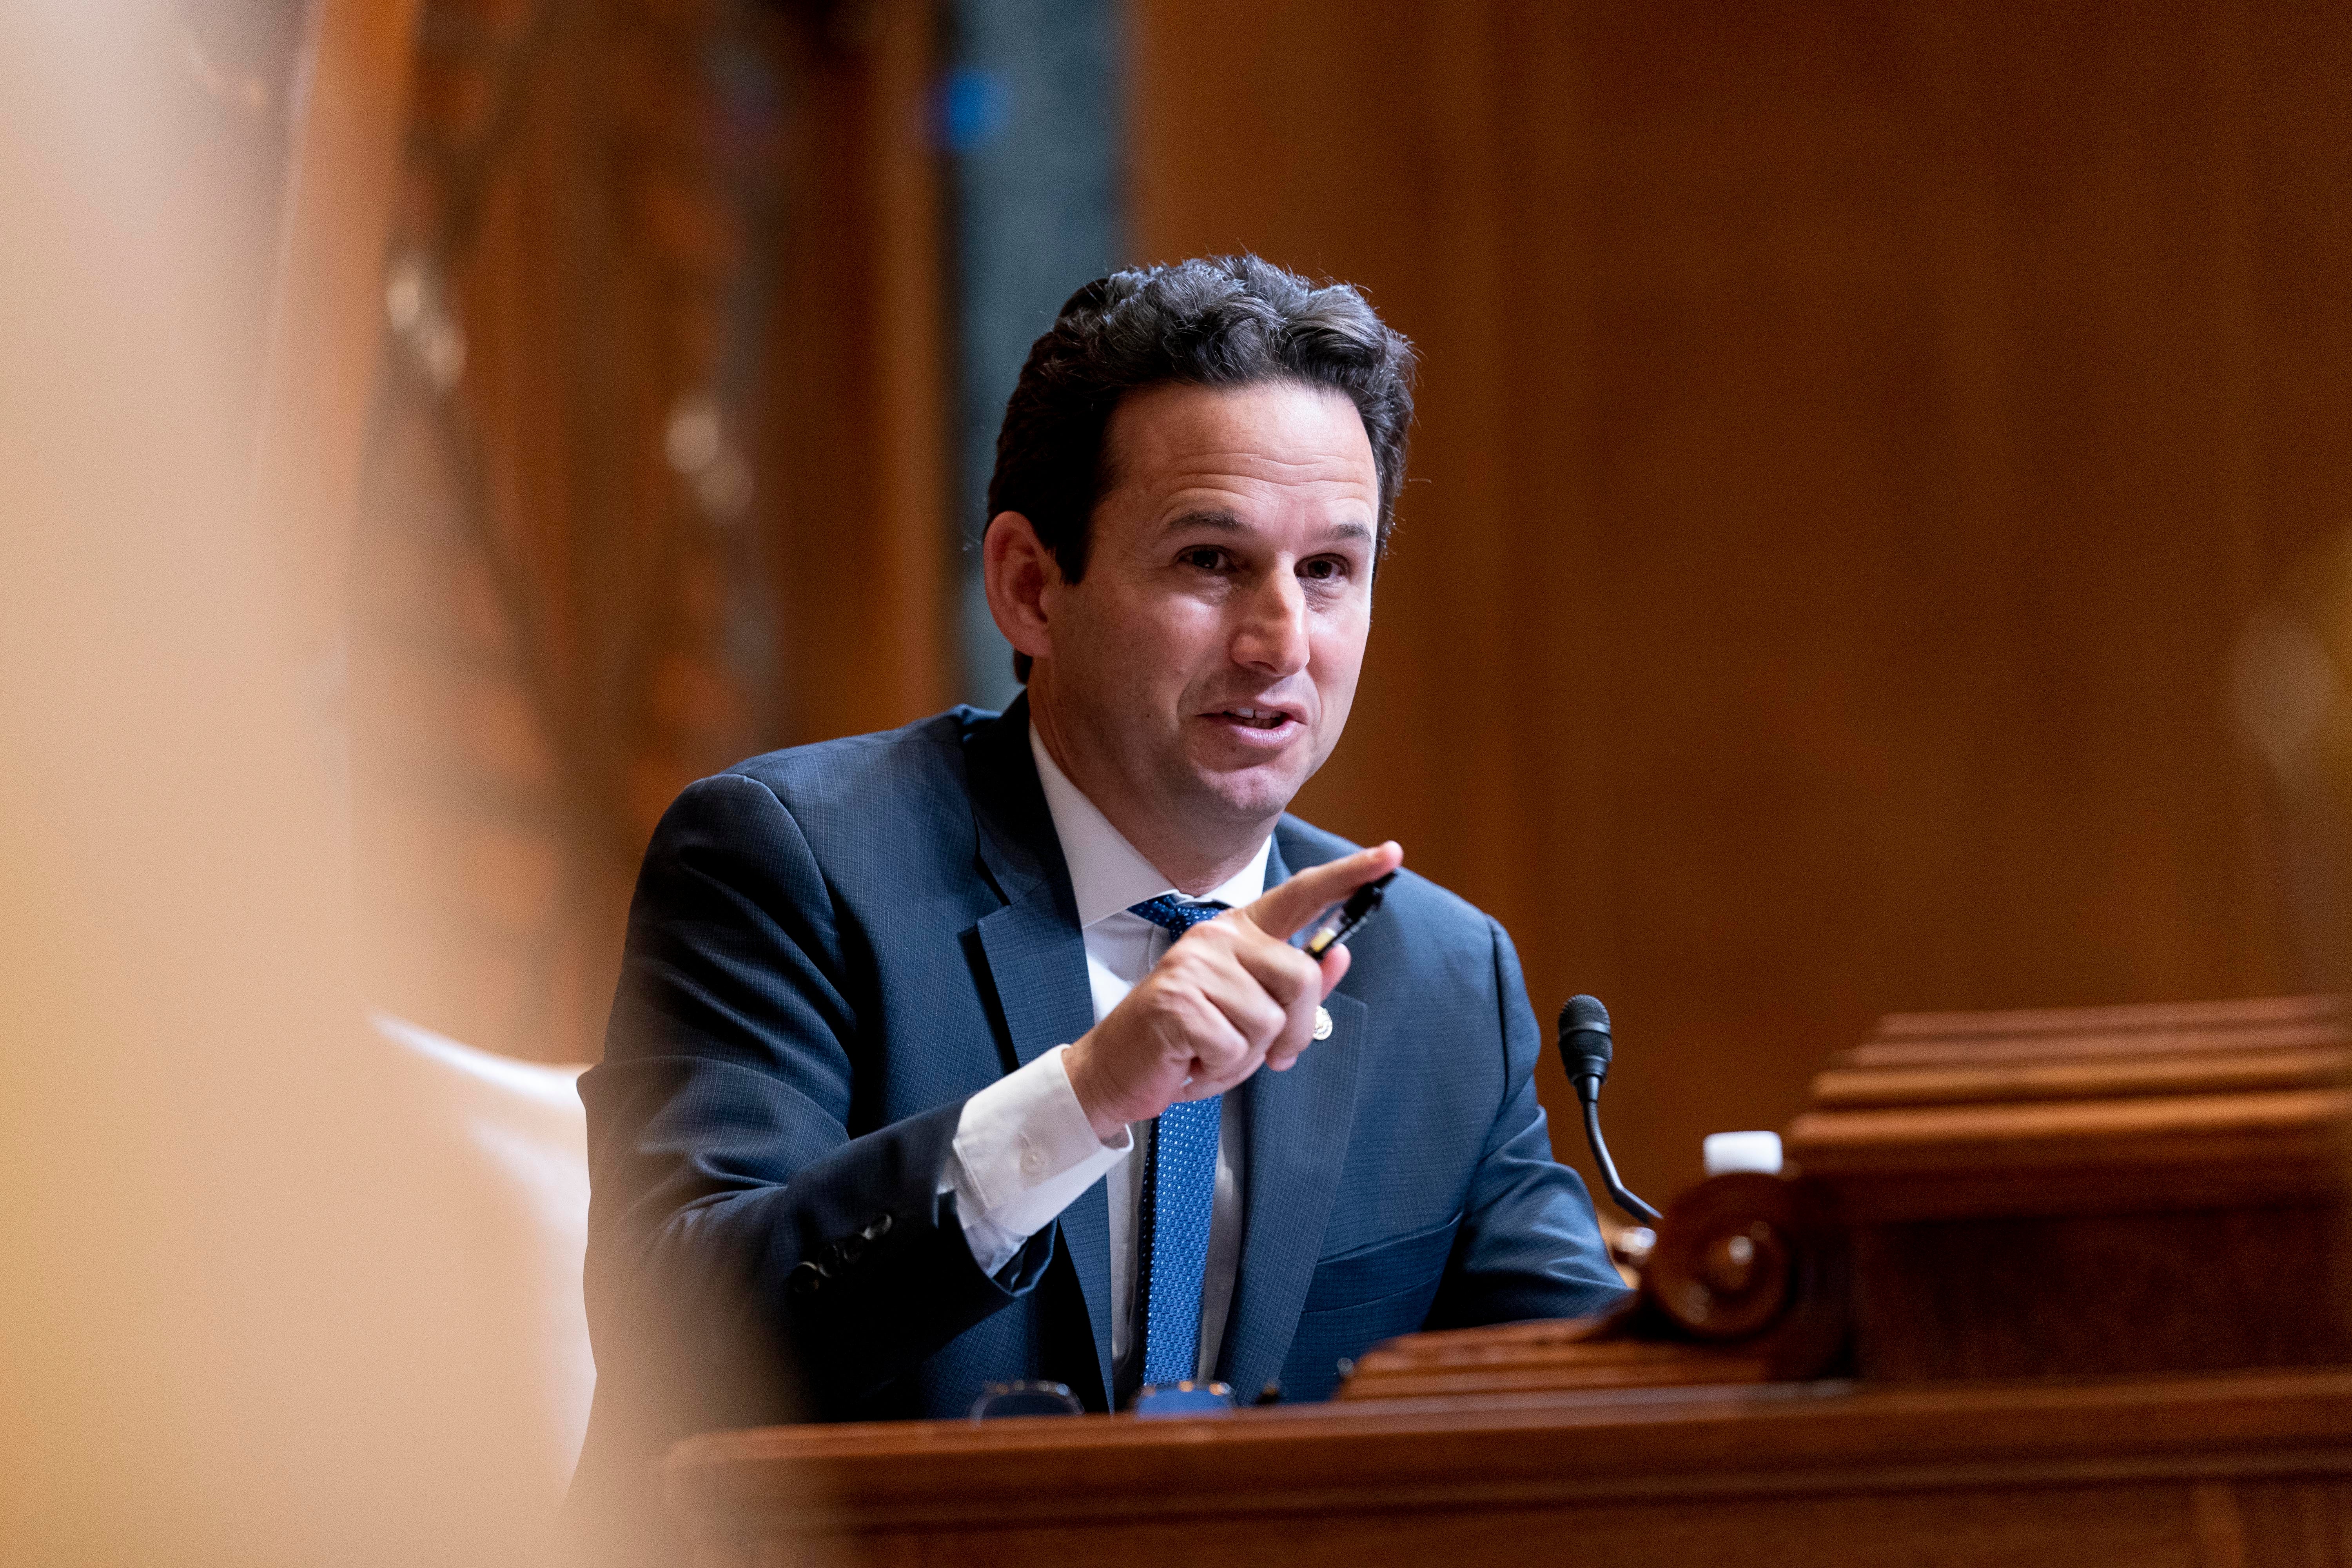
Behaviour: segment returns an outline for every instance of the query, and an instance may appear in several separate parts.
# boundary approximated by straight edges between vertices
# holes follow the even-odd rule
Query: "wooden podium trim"
[[[1787,1129],[1789,1154],[1806,1173],[1833,1186],[1849,1222],[2274,1206],[2340,1201],[2352,1119],[2352,1047],[2341,997],[2319,996],[2168,1005],[1887,1017],[1870,1044],[1839,1055],[1815,1080],[1813,1105]]]
[[[2083,1038],[2106,1034],[2128,1035],[2143,1038],[2176,1032],[2221,1032],[2232,1034],[2293,1026],[2321,1026],[2333,1038],[2344,1036],[2347,1021],[2347,1000],[2333,994],[2215,1001],[1992,1011],[1892,1014],[1881,1018],[1873,1042],[1850,1056],[1896,1049],[1905,1042],[1980,1040],[2010,1041],[2035,1036]]]
[[[1920,1105],[2051,1100],[2095,1100],[2142,1095],[2187,1095],[2326,1088],[2345,1082],[2352,1057],[2339,1042],[2294,1043],[2266,1049],[2214,1051],[2205,1040],[2183,1041],[2179,1054],[2116,1053],[2116,1060],[2079,1053],[2065,1060],[2032,1059],[2021,1066],[1989,1065],[1982,1052],[1965,1064],[1937,1061],[1877,1068],[1832,1068],[1815,1077],[1814,1109],[1842,1110]]]
[[[1359,1401],[1487,1394],[1681,1385],[1759,1384],[1773,1380],[1773,1365],[1766,1356],[1675,1341],[1606,1337],[1613,1318],[1520,1323],[1466,1331],[1443,1331],[1408,1335],[1386,1342],[1358,1358],[1352,1373],[1334,1398]]]

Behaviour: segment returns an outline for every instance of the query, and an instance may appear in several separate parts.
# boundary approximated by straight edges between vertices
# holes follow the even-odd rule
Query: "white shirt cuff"
[[[1097,1136],[1067,1078],[1062,1045],[970,1097],[962,1110],[940,1191],[957,1194],[959,1215],[971,1251],[983,1272],[993,1275],[1003,1268],[1026,1243],[1134,1148],[1133,1134],[1122,1127],[1118,1145],[1106,1145]]]

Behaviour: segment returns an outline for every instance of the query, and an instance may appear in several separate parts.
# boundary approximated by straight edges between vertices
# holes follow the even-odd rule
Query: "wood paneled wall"
[[[767,349],[761,454],[774,499],[769,510],[784,716],[772,744],[802,743],[901,724],[948,705],[953,654],[948,517],[951,466],[941,171],[929,121],[938,16],[929,0],[817,5],[826,20],[803,33],[799,90],[780,161],[786,184]]]
[[[391,331],[352,570],[352,768],[356,871],[374,1004],[482,1047],[563,1061],[598,1058],[637,862],[660,813],[688,783],[767,748],[898,724],[947,703],[946,447],[938,200],[926,106],[935,16],[928,0],[780,5],[683,0],[422,0],[417,103],[383,300]]]
[[[1886,1010],[2221,997],[2295,985],[2269,803],[2228,710],[2229,650],[2268,584],[2352,510],[2352,23],[2317,4],[2021,5],[1483,1],[1433,6],[1136,0],[1133,233],[1145,260],[1239,247],[1361,284],[1426,355],[1413,477],[1380,590],[1371,658],[1349,736],[1300,809],[1354,837],[1399,837],[1414,865],[1490,910],[1516,933],[1539,1013],[1584,988],[1612,1004],[1622,1045],[1606,1117],[1627,1179],[1657,1201],[1696,1173],[1703,1132],[1785,1122],[1818,1062]],[[1572,1105],[1553,1065],[1546,1100]]]

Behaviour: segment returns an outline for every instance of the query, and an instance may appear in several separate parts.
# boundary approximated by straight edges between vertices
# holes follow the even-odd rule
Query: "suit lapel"
[[[1025,693],[998,719],[972,734],[966,750],[981,859],[1007,903],[977,922],[978,938],[1006,1025],[1016,1065],[1026,1065],[1054,1047],[1074,1041],[1094,1026],[1093,1006],[1085,948],[1065,863],[1029,749]],[[1111,1301],[1107,1184],[1098,1181],[1066,1210],[1057,1222],[1085,1299],[1104,1389],[1110,1388]]]
[[[1015,1059],[1005,1064],[1006,1070],[1030,1063],[1050,1047],[1074,1040],[1094,1024],[1086,951],[1066,864],[1029,748],[1025,693],[1000,717],[977,730],[967,743],[967,767],[973,802],[977,843],[982,867],[1006,903],[976,924],[982,948],[1006,1022]]]
[[[1233,1310],[1220,1361],[1227,1381],[1246,1398],[1279,1373],[1296,1329],[1338,1188],[1352,1121],[1370,1014],[1361,1001],[1337,992],[1324,1003],[1334,1023],[1330,1038],[1312,1046],[1288,1073],[1257,1072],[1242,1089],[1247,1097],[1244,1242]],[[1269,887],[1288,876],[1278,845],[1267,867]]]

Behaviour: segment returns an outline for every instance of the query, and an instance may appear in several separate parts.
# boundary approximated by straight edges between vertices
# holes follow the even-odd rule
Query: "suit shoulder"
[[[757,755],[691,787],[680,800],[747,781],[773,795],[829,883],[842,895],[897,888],[904,891],[954,877],[971,858],[963,850],[975,831],[962,740],[974,722],[975,710],[958,708],[889,731],[843,738]]]
[[[740,762],[719,776],[744,776],[765,785],[803,824],[845,812],[888,815],[893,808],[963,799],[965,789],[961,742],[974,723],[995,716],[961,706],[891,731],[845,737],[766,752]]]
[[[1499,927],[1485,912],[1454,892],[1408,868],[1403,868],[1385,897],[1382,921],[1400,917],[1425,938],[1439,934],[1486,948]],[[1292,873],[1355,853],[1361,846],[1287,815],[1276,828],[1276,844],[1285,865]]]

